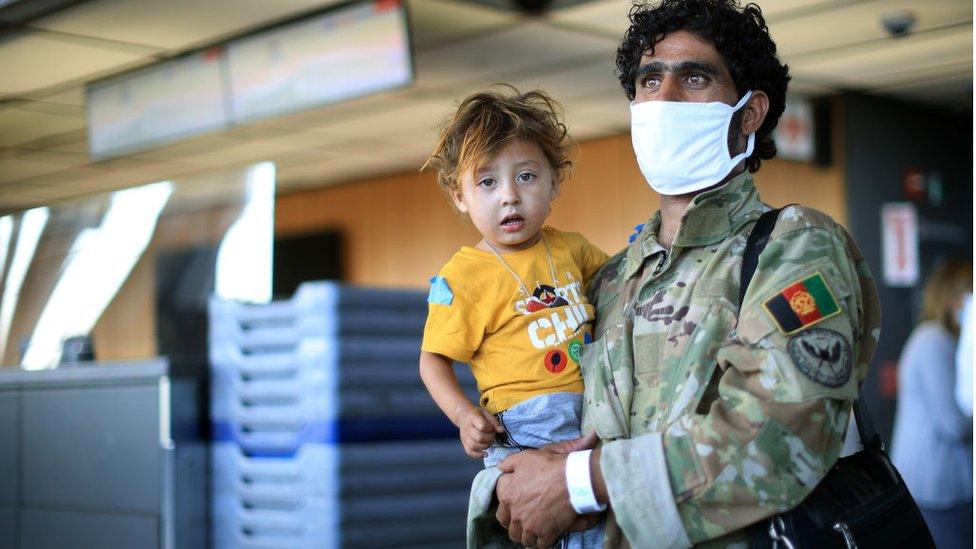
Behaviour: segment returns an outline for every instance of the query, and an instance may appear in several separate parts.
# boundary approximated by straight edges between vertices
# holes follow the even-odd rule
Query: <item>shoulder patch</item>
[[[789,340],[788,347],[789,353],[797,367],[804,375],[815,382],[831,388],[840,387],[846,383],[850,377],[852,370],[852,356],[850,344],[844,336],[833,330],[818,328],[813,328],[793,337]]]
[[[431,284],[430,290],[427,299],[428,303],[446,305],[451,305],[453,301],[453,294],[445,278],[439,275],[432,277],[429,281]]]
[[[804,278],[794,281],[762,303],[763,308],[783,334],[790,335],[840,313],[841,309],[821,273],[817,272]]]
[[[628,243],[633,243],[636,239],[642,230],[645,224],[639,224],[634,227],[634,231],[628,238]]]

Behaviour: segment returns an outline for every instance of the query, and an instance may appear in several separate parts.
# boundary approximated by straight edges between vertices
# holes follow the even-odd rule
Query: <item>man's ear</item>
[[[743,114],[741,128],[742,135],[745,136],[757,132],[763,123],[769,111],[769,99],[765,92],[759,90],[755,90],[747,103],[743,108]]]
[[[464,202],[460,187],[459,186],[450,190],[450,195],[455,205],[460,212],[464,213],[468,213],[468,208]]]

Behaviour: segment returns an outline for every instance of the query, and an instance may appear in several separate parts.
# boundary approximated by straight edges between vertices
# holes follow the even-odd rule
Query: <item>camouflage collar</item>
[[[751,176],[747,171],[720,187],[704,192],[695,197],[685,212],[672,246],[687,247],[705,246],[723,241],[742,225],[743,218],[750,218],[761,213],[762,206]]]
[[[634,275],[639,268],[645,258],[649,257],[657,253],[668,251],[658,241],[656,237],[659,231],[661,219],[659,210],[644,225],[642,229],[634,241],[628,246],[626,254],[626,262],[622,270],[624,274],[624,279],[628,279]]]
[[[719,187],[702,193],[696,196],[685,212],[673,243],[673,247],[696,247],[708,245],[723,241],[747,223],[762,214],[763,207],[751,176],[747,171]],[[632,276],[647,257],[659,252],[668,251],[656,240],[660,225],[660,211],[656,211],[626,252],[627,265],[623,269],[625,278]]]

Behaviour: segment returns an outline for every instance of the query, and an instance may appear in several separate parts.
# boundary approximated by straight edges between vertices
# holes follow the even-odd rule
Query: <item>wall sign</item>
[[[882,206],[883,270],[884,280],[887,285],[893,287],[912,287],[918,283],[920,275],[918,237],[919,232],[917,215],[914,205],[909,203],[889,203]]]
[[[793,96],[788,96],[786,102],[785,109],[774,132],[774,138],[777,149],[777,156],[786,159],[807,162],[813,161],[815,156],[813,107],[811,102],[808,98]]]

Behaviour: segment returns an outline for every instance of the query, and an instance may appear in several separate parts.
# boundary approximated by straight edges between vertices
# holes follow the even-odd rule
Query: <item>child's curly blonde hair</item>
[[[569,157],[573,147],[565,125],[560,121],[561,109],[558,103],[543,91],[537,90],[521,93],[513,87],[507,86],[512,91],[508,95],[492,91],[472,94],[461,101],[455,113],[442,124],[439,139],[432,153],[420,170],[431,168],[438,170],[438,186],[448,195],[459,190],[459,181],[464,173],[473,172],[496,154],[509,142],[515,139],[524,139],[535,143],[541,149],[552,169],[554,186],[558,186],[568,175],[573,165]]]

